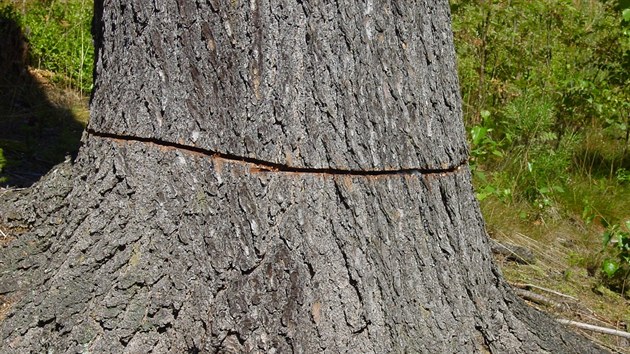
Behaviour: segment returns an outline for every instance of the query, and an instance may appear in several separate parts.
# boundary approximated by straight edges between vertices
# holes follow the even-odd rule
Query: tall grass
[[[92,70],[94,58],[94,51],[90,32],[93,13],[93,2],[85,0],[52,0],[48,1],[38,0],[13,1],[1,0],[0,7],[13,7],[17,10],[21,24],[29,46],[29,63],[36,68],[48,70],[55,73],[55,80],[84,94],[89,93],[92,87]]]
[[[565,220],[579,220],[590,229],[582,240],[592,247],[584,257],[589,265],[600,262],[600,268],[608,279],[614,273],[627,277],[629,272],[616,272],[615,269],[630,269],[630,250],[611,252],[611,241],[602,248],[601,237],[615,232],[628,242],[616,241],[617,246],[630,247],[627,233],[620,233],[620,226],[630,219],[630,45],[630,1],[522,0],[475,1],[451,0],[453,23],[464,107],[464,120],[471,134],[472,165],[478,196],[490,228],[544,225],[552,218],[559,224]],[[603,254],[609,255],[602,264]],[[555,240],[545,239],[550,245]]]
[[[608,183],[617,184],[616,178],[630,169],[628,152],[630,129],[630,21],[624,20],[623,9],[617,2],[551,0],[471,1],[451,0],[453,21],[466,124],[470,131],[487,131],[481,146],[473,137],[474,166],[483,176],[477,179],[480,189],[496,191],[495,196],[510,194],[512,199],[522,199],[544,208],[559,201],[577,175],[586,175],[590,180],[606,178]]]

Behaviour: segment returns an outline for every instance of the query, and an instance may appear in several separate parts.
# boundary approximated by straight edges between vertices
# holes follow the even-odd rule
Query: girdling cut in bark
[[[145,138],[127,135],[120,135],[108,133],[103,133],[88,129],[87,131],[90,135],[102,138],[107,138],[119,141],[133,141],[154,144],[165,149],[178,149],[190,153],[200,154],[214,159],[218,159],[228,162],[239,162],[247,164],[253,172],[277,172],[286,173],[336,175],[359,176],[374,176],[401,175],[415,174],[426,175],[439,175],[456,172],[468,163],[467,159],[449,166],[445,166],[441,168],[425,168],[419,167],[415,168],[372,170],[353,170],[329,168],[313,168],[293,166],[284,164],[280,164],[249,157],[235,155],[227,153],[214,151],[204,148],[151,138]]]
[[[140,141],[89,135],[71,176],[71,187],[61,202],[66,207],[52,211],[48,220],[62,219],[66,226],[39,224],[37,231],[23,236],[11,246],[17,252],[3,252],[1,280],[4,284],[13,269],[12,256],[44,247],[52,250],[23,273],[23,282],[8,290],[22,298],[0,325],[0,335],[8,352],[37,351],[154,352],[351,352],[355,353],[476,351],[485,346],[497,351],[540,351],[580,344],[580,350],[596,350],[569,334],[538,333],[531,328],[554,328],[551,321],[518,306],[498,281],[483,234],[466,167],[428,177],[417,173],[376,176],[313,173],[255,172],[246,162],[214,158],[197,152]]]
[[[279,2],[262,0],[183,3],[171,0],[156,0],[149,4],[141,0],[111,2],[105,7],[97,36],[104,39],[99,45],[90,127],[97,132],[158,139],[295,167],[350,170],[394,170],[416,168],[441,169],[466,159],[467,152],[462,121],[452,118],[461,116],[455,61],[447,2],[408,2],[403,5],[386,1],[329,1]]]

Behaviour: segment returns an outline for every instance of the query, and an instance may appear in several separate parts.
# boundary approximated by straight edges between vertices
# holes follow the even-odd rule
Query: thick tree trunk
[[[6,314],[0,325],[3,352],[168,353],[172,352],[349,353],[429,352],[598,352],[602,350],[518,301],[507,289],[491,260],[483,223],[471,188],[461,117],[447,2],[382,2],[220,1],[199,2],[166,0],[149,2],[139,0],[125,3],[109,2],[102,8],[96,85],[90,125],[76,163],[64,163],[30,190],[2,194],[2,218],[15,237],[0,254],[0,291]]]

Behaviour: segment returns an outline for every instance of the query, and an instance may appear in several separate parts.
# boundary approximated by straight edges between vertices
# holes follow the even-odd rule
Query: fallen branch
[[[538,304],[555,308],[558,308],[561,304],[546,297],[542,295],[531,292],[531,291],[518,288],[513,288],[514,292],[520,297],[525,300],[527,300]]]
[[[553,294],[559,296],[568,298],[573,300],[578,301],[578,299],[572,296],[550,289],[527,283],[526,284],[520,283],[515,283],[509,282],[510,285],[514,287],[527,290],[534,289],[535,289]]]
[[[597,332],[621,337],[625,338],[630,339],[630,332],[622,331],[604,327],[596,326],[585,323],[570,320],[562,319],[557,319],[558,322],[566,325],[570,325],[579,328]]]

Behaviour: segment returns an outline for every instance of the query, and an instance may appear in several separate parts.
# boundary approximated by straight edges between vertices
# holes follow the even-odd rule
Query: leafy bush
[[[613,287],[622,292],[627,291],[626,283],[630,273],[630,220],[625,221],[625,229],[616,224],[609,227],[603,235],[604,250],[609,256],[602,261],[602,270],[605,277],[605,281],[608,285]]]
[[[470,132],[473,169],[477,171],[493,171],[477,179],[478,197],[493,195],[500,198],[507,189],[511,198],[527,201],[542,208],[550,205],[565,192],[573,174],[584,173],[591,176],[622,180],[630,166],[628,147],[630,136],[630,11],[621,9],[617,2],[578,2],[566,0],[517,0],[507,1],[451,0],[453,23],[464,109],[464,118]],[[593,163],[593,156],[597,157],[598,163]]]
[[[54,72],[58,80],[66,81],[69,86],[85,93],[90,91],[92,86],[92,70],[94,58],[94,52],[91,35],[91,24],[93,13],[93,2],[84,0],[49,1],[37,0],[22,2],[22,8],[18,9],[20,13],[19,21],[28,40],[31,65]],[[4,0],[0,0],[4,2],[4,7],[9,7]]]

